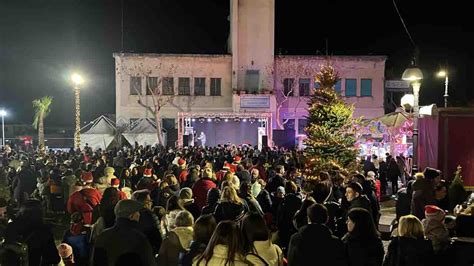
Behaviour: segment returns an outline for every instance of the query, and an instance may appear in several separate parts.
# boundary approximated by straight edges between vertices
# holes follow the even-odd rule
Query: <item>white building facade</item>
[[[384,74],[386,56],[274,56],[274,0],[230,0],[230,21],[229,54],[223,55],[177,54],[143,54],[115,53],[116,71],[116,121],[131,122],[141,118],[153,118],[153,114],[138,103],[139,99],[150,105],[154,101],[147,88],[156,88],[161,97],[166,97],[168,103],[159,111],[163,128],[180,128],[178,143],[182,146],[185,122],[179,119],[179,113],[196,114],[215,114],[219,116],[234,114],[265,113],[271,115],[267,132],[269,145],[271,145],[271,129],[294,129],[296,135],[303,135],[302,129],[306,125],[307,101],[315,85],[314,76],[323,64],[331,63],[338,72],[341,79],[335,87],[347,102],[356,106],[355,116],[369,118],[384,115]]]

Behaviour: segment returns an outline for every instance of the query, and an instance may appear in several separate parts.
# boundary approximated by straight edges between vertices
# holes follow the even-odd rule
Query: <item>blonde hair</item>
[[[416,239],[423,238],[424,236],[424,230],[423,225],[419,219],[416,216],[412,215],[408,215],[400,217],[399,221],[398,230],[398,235],[402,237],[407,237]]]
[[[424,174],[420,172],[416,173],[414,176],[416,181],[417,180],[424,179]]]
[[[220,202],[228,202],[236,204],[243,204],[242,200],[241,199],[237,194],[236,190],[231,186],[227,186],[223,188],[221,195]]]

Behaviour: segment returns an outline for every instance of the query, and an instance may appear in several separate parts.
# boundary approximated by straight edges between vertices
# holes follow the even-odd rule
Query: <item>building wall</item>
[[[231,24],[231,31],[229,43],[231,48],[230,51],[233,56],[233,89],[246,90],[246,76],[247,70],[259,70],[259,90],[271,90],[273,83],[274,49],[274,18],[275,0],[230,0],[231,10],[230,16]]]
[[[356,107],[354,114],[355,117],[373,118],[384,115],[384,79],[385,63],[386,57],[382,56],[331,56],[329,62],[339,74],[341,81],[341,94],[347,103],[352,104]],[[294,96],[289,98],[281,107],[280,114],[282,119],[296,119],[295,127],[298,128],[298,119],[303,119],[307,114],[307,97],[299,97],[299,78],[310,79],[310,88],[314,88],[314,76],[320,69],[322,65],[327,64],[327,57],[321,56],[275,56],[275,88],[274,93],[276,96],[277,107],[282,98],[277,96],[279,96],[283,90],[283,82],[285,78],[293,78],[295,83],[294,88]],[[356,96],[346,96],[345,88],[347,79],[356,79]],[[370,96],[361,96],[361,79],[370,79],[372,84]]]
[[[162,108],[161,113],[162,118],[177,118],[177,113],[193,111],[198,112],[232,112],[232,104],[231,69],[232,62],[231,56],[227,55],[181,55],[159,54],[114,54],[116,65],[116,109],[117,121],[128,121],[134,118],[153,117],[153,115],[143,107],[138,104],[139,95],[131,95],[130,82],[132,76],[141,76],[141,91],[144,102],[150,105],[153,103],[152,96],[146,95],[146,77],[158,77],[159,82],[164,77],[174,77],[174,91],[175,95],[170,102]],[[178,95],[178,81],[179,77],[190,78],[190,90],[191,96],[182,96]],[[205,96],[194,96],[194,78],[201,77],[205,78]],[[221,78],[221,96],[210,96],[210,82],[211,78]],[[162,89],[162,84],[159,84],[160,90]]]

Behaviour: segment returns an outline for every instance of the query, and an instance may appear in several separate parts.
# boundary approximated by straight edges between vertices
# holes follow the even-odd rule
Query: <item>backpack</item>
[[[7,242],[4,240],[0,245],[0,265],[10,265],[27,266],[29,265],[28,260],[28,254],[29,256],[27,241],[32,237],[34,233],[32,233],[25,238],[22,238],[15,242]]]

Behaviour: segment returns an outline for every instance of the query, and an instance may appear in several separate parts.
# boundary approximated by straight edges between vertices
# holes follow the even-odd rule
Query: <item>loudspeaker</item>
[[[167,147],[170,148],[174,148],[177,140],[178,134],[177,129],[167,129]]]
[[[261,138],[262,143],[262,147],[268,147],[268,136],[266,135],[262,135]]]
[[[189,145],[189,141],[190,137],[189,139],[190,136],[188,135],[183,135],[183,145],[184,147],[188,147]]]

